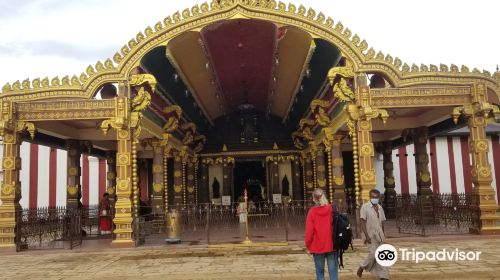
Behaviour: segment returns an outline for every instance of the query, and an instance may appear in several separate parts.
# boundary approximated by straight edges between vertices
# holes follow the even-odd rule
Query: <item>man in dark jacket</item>
[[[308,250],[313,256],[316,272],[316,280],[324,280],[324,272],[325,260],[327,261],[330,280],[338,280],[338,267],[337,254],[333,251],[332,228],[332,208],[328,203],[322,189],[315,189],[313,192],[313,199],[315,206],[310,209],[307,215],[305,237],[305,244]]]

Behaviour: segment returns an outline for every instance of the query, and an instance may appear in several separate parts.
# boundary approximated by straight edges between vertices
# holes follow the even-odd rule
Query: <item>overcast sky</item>
[[[60,76],[78,74],[84,71],[88,65],[110,57],[140,31],[155,24],[174,12],[203,2],[194,0],[86,0],[74,1],[52,0],[0,0],[0,86],[6,83],[27,78]],[[292,0],[293,3],[313,7],[317,12],[321,11],[334,19],[335,23],[340,21],[354,33],[367,41],[370,47],[398,57],[409,64],[446,64],[467,65],[471,70],[475,67],[493,72],[500,61],[500,1],[494,0],[455,1],[451,0],[420,0],[416,1],[388,0]]]

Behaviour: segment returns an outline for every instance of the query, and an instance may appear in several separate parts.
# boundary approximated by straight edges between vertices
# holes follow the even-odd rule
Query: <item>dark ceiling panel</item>
[[[272,87],[274,60],[276,54],[278,30],[274,23],[258,20],[237,19],[218,22],[201,29],[201,37],[210,62],[214,69],[230,111],[234,110],[240,105],[248,103],[254,106],[261,112],[265,112],[267,108],[268,96]]]
[[[316,46],[316,48],[309,65],[309,77],[304,77],[302,84],[302,88],[301,92],[297,94],[297,100],[293,106],[291,111],[287,120],[287,124],[292,127],[297,127],[300,120],[305,114],[309,108],[309,105],[313,99],[317,98],[327,78],[327,74],[330,68],[336,66],[340,60],[341,56],[340,50],[334,45],[322,39],[314,39]]]
[[[181,107],[188,121],[192,121],[197,125],[198,131],[202,132],[207,130],[209,126],[209,122],[204,116],[196,104],[195,100],[181,79],[172,65],[168,60],[166,56],[166,46],[161,46],[152,50],[141,59],[141,67],[156,78],[162,93],[166,95],[166,97]]]

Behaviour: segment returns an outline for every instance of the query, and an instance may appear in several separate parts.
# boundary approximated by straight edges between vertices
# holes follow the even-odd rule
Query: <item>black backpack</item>
[[[334,250],[338,253],[339,267],[344,267],[343,262],[343,254],[350,246],[352,250],[353,249],[352,245],[352,241],[353,237],[352,228],[348,218],[346,214],[340,213],[335,210],[333,212],[333,225],[332,223],[333,228],[332,233],[333,231],[333,238]]]

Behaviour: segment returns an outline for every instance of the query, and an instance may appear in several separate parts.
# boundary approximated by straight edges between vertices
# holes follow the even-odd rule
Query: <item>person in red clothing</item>
[[[338,280],[338,260],[337,253],[333,250],[332,229],[333,231],[332,224],[333,217],[332,212],[332,208],[329,204],[324,194],[322,189],[315,189],[313,192],[313,200],[316,205],[309,210],[306,221],[305,242],[307,249],[313,256],[316,272],[316,280],[324,280],[325,261],[327,262],[330,280]]]

